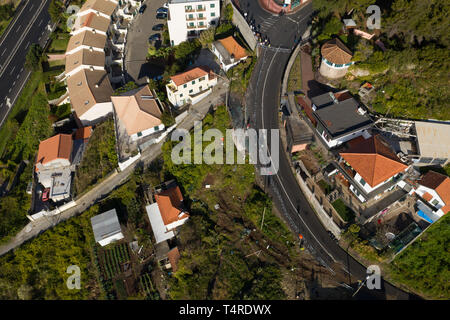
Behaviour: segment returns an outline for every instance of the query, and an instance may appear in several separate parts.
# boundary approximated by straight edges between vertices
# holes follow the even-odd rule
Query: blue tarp
[[[423,211],[419,210],[417,213],[419,216],[423,218],[430,223],[433,223],[433,220],[424,213]]]

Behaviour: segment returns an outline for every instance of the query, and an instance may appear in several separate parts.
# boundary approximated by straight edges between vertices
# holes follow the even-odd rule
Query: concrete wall
[[[250,28],[245,19],[239,11],[232,2],[231,0],[226,0],[225,5],[229,3],[233,6],[233,17],[232,21],[238,28],[240,32],[243,36],[249,47],[254,51],[257,45],[257,41],[253,33],[253,32]]]
[[[331,79],[335,79],[339,78],[344,77],[348,70],[348,67],[341,68],[337,69],[338,68],[333,68],[324,63],[322,59],[319,71],[321,75]]]

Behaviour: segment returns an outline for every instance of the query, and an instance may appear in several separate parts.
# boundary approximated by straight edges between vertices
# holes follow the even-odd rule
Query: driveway
[[[156,19],[156,10],[164,4],[168,0],[147,0],[143,3],[147,5],[147,7],[143,14],[138,14],[132,23],[131,27],[128,30],[125,52],[125,76],[126,82],[133,81],[139,85],[146,84],[147,82],[147,77],[152,78],[163,73],[163,68],[147,64],[146,58],[149,45],[148,38],[155,33],[162,33],[162,31],[153,31],[152,27],[157,24],[163,24],[167,22],[164,20]]]

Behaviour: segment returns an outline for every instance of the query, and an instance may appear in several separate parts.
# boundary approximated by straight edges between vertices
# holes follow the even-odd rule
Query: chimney
[[[94,67],[92,66],[90,66],[90,70],[93,71],[94,71]]]
[[[234,63],[235,61],[235,56],[232,52],[231,57],[231,62]]]
[[[97,82],[95,85],[95,88],[98,88],[99,86]]]

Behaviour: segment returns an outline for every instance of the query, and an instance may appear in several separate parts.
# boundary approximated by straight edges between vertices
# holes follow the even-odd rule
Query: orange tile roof
[[[419,182],[419,184],[434,190],[438,193],[439,196],[446,205],[443,209],[448,206],[450,205],[450,178],[442,174],[430,170],[425,174]]]
[[[83,12],[90,9],[103,13],[109,16],[113,14],[117,6],[117,4],[111,1],[107,0],[87,0],[83,5],[80,10],[80,12]]]
[[[241,46],[238,43],[234,38],[233,36],[229,36],[229,37],[222,39],[218,40],[229,53],[230,55],[234,55],[234,58],[237,60],[241,59],[247,56],[248,56],[246,50]]]
[[[41,141],[39,145],[38,155],[35,163],[39,163],[45,164],[56,159],[66,159],[70,161],[71,154],[72,150],[72,135],[68,134],[58,134],[48,139]],[[37,166],[35,171],[38,171]]]
[[[162,113],[158,104],[148,86],[145,86],[133,95],[111,96],[111,99],[118,118],[124,123],[128,135],[132,135],[162,124],[161,117],[162,117]],[[143,99],[144,96],[151,98],[152,99]]]
[[[337,64],[345,64],[351,62],[352,54],[350,50],[337,38],[328,41],[322,45],[321,52],[322,57],[331,62]]]
[[[197,79],[206,75],[210,75],[210,79],[211,79],[212,71],[211,69],[205,66],[200,66],[189,70],[182,73],[177,74],[169,78],[176,84],[174,85],[179,86],[189,82],[190,81]]]
[[[155,199],[158,205],[164,224],[167,225],[169,224],[185,218],[189,216],[186,212],[180,218],[179,215],[182,211],[181,207],[183,199],[181,192],[178,186],[177,186],[164,191],[163,191],[156,195],[155,194]]]
[[[383,141],[379,135],[377,135],[354,145],[345,152],[339,153],[350,165],[371,187],[375,187],[382,182],[405,170],[408,166],[403,163],[400,160],[385,141]]]
[[[80,27],[86,27],[91,28],[105,32],[108,30],[110,23],[110,19],[105,18],[105,17],[91,12],[90,14],[84,15],[80,17]]]
[[[172,271],[175,272],[177,271],[178,267],[178,262],[180,258],[180,254],[178,248],[179,247],[176,247],[169,251],[167,255],[169,260],[172,267]]]
[[[92,126],[88,126],[80,128],[79,128],[76,130],[74,139],[77,140],[84,139],[82,140],[86,139],[90,138],[90,137],[92,133]]]
[[[426,192],[422,195],[422,197],[423,199],[429,202],[432,198],[433,197],[430,193]]]
[[[79,33],[75,35],[70,38],[67,46],[66,53],[71,51],[77,48],[82,45],[89,47],[98,48],[103,50],[106,44],[107,36],[103,34],[97,33],[87,30]]]

